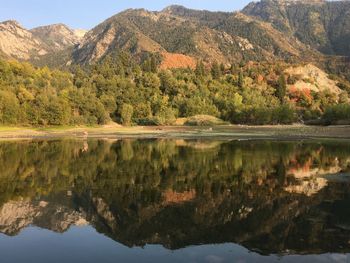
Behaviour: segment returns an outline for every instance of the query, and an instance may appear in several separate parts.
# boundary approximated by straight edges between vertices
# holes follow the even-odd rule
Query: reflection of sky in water
[[[211,245],[193,246],[186,248],[173,251],[168,250],[158,245],[148,245],[142,248],[129,248],[118,243],[98,233],[91,227],[73,227],[68,231],[63,234],[54,233],[50,231],[31,227],[24,230],[17,237],[10,237],[0,234],[0,243],[1,263],[19,263],[23,262],[30,263],[38,263],[42,262],[59,263],[81,262],[90,263],[103,262],[107,263],[124,262],[144,262],[148,263],[161,262],[173,263],[178,262],[194,263],[198,262],[211,263],[238,262],[236,263],[255,262],[296,262],[300,263],[319,262],[349,262],[350,256],[343,254],[332,254],[301,256],[262,256],[254,252],[250,252],[246,249],[238,245],[232,244]],[[13,253],[14,247],[18,253]]]

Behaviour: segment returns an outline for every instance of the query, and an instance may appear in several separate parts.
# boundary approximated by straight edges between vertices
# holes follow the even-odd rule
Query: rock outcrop
[[[0,24],[0,50],[5,54],[10,57],[11,57],[23,60],[28,60],[34,57],[45,55],[48,53],[48,47],[40,39],[24,28],[16,21],[6,21],[1,23]]]

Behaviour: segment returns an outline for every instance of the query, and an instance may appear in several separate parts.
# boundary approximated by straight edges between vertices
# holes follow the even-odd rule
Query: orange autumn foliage
[[[163,60],[160,66],[160,69],[164,69],[181,68],[185,68],[190,67],[188,68],[195,69],[196,67],[196,60],[193,58],[192,57],[181,54],[171,53],[164,52],[163,54],[162,52]]]
[[[311,104],[313,100],[313,97],[310,89],[306,88],[299,89],[293,86],[289,88],[289,96],[291,100],[292,101],[296,103],[302,102],[306,102],[307,104]]]

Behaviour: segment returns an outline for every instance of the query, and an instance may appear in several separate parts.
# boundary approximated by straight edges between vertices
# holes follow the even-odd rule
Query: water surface
[[[267,262],[350,262],[350,185],[350,143],[346,141],[315,141],[293,142],[267,141],[158,140],[60,140],[0,142],[0,244],[1,262]]]

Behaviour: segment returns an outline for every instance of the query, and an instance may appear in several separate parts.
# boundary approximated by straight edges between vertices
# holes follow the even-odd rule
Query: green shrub
[[[211,126],[224,125],[228,123],[222,120],[213,116],[205,115],[195,115],[197,116],[193,116],[187,119],[185,123],[186,126]]]
[[[274,108],[250,108],[242,110],[238,115],[235,123],[242,124],[260,125],[279,124],[291,124],[297,121],[297,117],[296,113],[293,109],[288,106],[281,106]]]
[[[350,105],[348,104],[337,104],[339,105],[335,105],[327,107],[324,113],[323,118],[323,119],[326,123],[327,124],[336,124],[336,122],[341,121],[345,121],[350,120]]]

